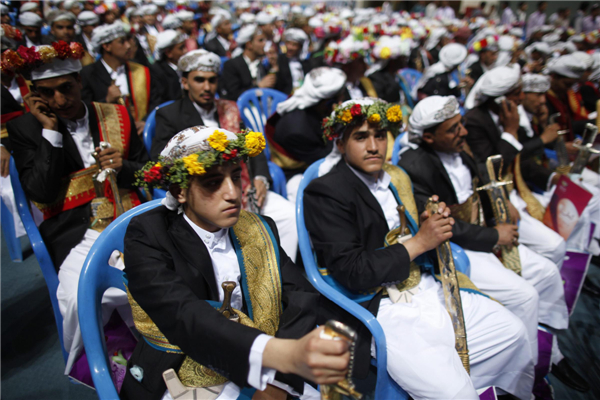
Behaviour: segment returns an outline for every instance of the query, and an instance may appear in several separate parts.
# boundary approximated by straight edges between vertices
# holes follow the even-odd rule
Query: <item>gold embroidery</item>
[[[527,212],[533,217],[540,221],[542,221],[545,213],[545,209],[533,194],[525,182],[522,176],[520,165],[520,154],[518,154],[515,159],[514,164],[514,173],[515,183],[520,196],[524,200],[527,205]]]
[[[149,93],[148,90],[147,74],[146,69],[143,65],[132,62],[128,62],[128,66],[130,71],[130,82],[135,102],[135,109],[136,111],[135,120],[141,120],[146,117],[148,110]]]
[[[45,213],[57,209],[61,209],[64,203],[77,200],[88,195],[90,191],[94,192],[93,176],[97,171],[97,167],[95,165],[76,172],[63,179],[61,183],[61,188],[57,196],[57,200],[51,203],[43,203],[33,202],[39,210]]]
[[[360,77],[360,82],[367,93],[367,96],[370,97],[374,98],[378,98],[377,92],[376,91],[371,81],[368,77]]]
[[[124,153],[125,131],[121,128],[125,125],[121,115],[118,111],[116,106],[112,104],[100,103],[94,102],[93,104],[96,110],[97,115],[103,140],[109,142],[113,148],[117,149],[122,154]]]

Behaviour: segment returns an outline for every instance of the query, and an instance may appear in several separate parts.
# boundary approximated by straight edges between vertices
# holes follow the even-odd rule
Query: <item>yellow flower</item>
[[[39,50],[38,51],[40,55],[40,59],[45,63],[51,62],[57,55],[57,53],[55,49],[51,46],[41,46]]]
[[[254,157],[261,153],[264,149],[266,147],[266,143],[263,135],[259,132],[249,132],[245,138],[245,145],[248,150],[249,157]]]
[[[384,59],[388,59],[391,55],[391,51],[390,48],[386,46],[387,47],[383,47],[380,54],[380,58],[386,60]]]
[[[183,158],[183,160],[184,164],[190,175],[201,175],[205,173],[206,172],[202,163],[198,162],[198,156],[197,154],[193,154]]]
[[[229,139],[228,141],[227,137],[224,132],[216,130],[208,139],[208,141],[211,147],[218,151],[223,152],[225,151],[228,144],[229,144]]]
[[[386,113],[386,116],[389,121],[393,123],[397,123],[401,121],[402,119],[402,112],[400,106],[396,105],[389,108]]]
[[[376,113],[368,117],[368,122],[371,124],[378,124],[381,120],[381,118],[379,114]]]
[[[340,118],[343,122],[348,123],[352,121],[352,116],[350,110],[346,110],[340,115],[339,116],[339,120]]]

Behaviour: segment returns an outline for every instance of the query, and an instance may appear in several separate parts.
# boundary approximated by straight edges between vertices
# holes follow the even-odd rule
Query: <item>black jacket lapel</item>
[[[97,118],[96,114],[95,109],[92,103],[85,103],[88,110],[89,120],[89,131],[93,138],[94,148],[99,147],[100,141],[100,135]]]
[[[354,188],[359,194],[368,206],[372,208],[385,222],[386,219],[381,206],[365,184],[352,172],[343,159],[336,166],[343,175],[346,180],[350,183],[350,186]]]
[[[205,125],[199,113],[193,104],[189,97],[184,97],[182,105],[182,111],[186,119],[186,123],[188,126],[192,126]]]

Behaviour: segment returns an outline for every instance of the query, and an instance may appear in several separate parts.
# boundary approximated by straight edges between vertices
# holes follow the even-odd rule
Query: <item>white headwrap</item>
[[[579,79],[586,70],[587,66],[584,62],[577,57],[572,54],[568,54],[551,60],[547,63],[547,69],[548,73],[554,73],[565,77]]]
[[[429,51],[436,47],[440,41],[443,36],[449,32],[446,28],[437,28],[432,31],[431,31],[429,36],[425,43],[425,48]]]
[[[530,92],[535,93],[546,93],[550,88],[550,81],[548,77],[544,75],[538,74],[533,74],[529,73],[522,76],[523,92],[528,93]]]
[[[593,82],[597,82],[600,78],[600,53],[598,52],[597,52],[592,55],[593,59],[593,64],[592,68],[593,70],[588,79]]]
[[[142,6],[140,9],[144,16],[149,15],[153,15],[158,13],[159,12],[158,7],[154,4],[149,4]]]
[[[72,74],[70,73],[81,72],[82,66],[80,61],[69,58],[62,60],[57,57],[55,57],[52,62],[47,63],[31,71],[31,80],[33,81],[52,78]],[[36,46],[36,50],[45,47],[52,47],[48,45],[41,46]]]
[[[156,39],[155,50],[155,57],[158,61],[161,58],[163,51],[167,48],[183,42],[185,41],[187,37],[185,34],[178,32],[174,30],[168,29],[158,34]]]
[[[98,15],[91,11],[82,11],[78,16],[78,21],[79,25],[83,26],[87,26],[99,24],[100,20]]]
[[[38,3],[34,2],[26,2],[22,4],[19,10],[19,14],[23,14],[25,12],[30,12],[38,9]]]
[[[66,10],[70,10],[75,6],[77,6],[80,11],[83,7],[83,6],[80,1],[72,0],[68,0],[63,3],[63,8]]]
[[[413,89],[411,95],[416,99],[418,90],[425,86],[429,80],[438,75],[443,73],[450,72],[461,64],[466,58],[468,53],[467,49],[464,45],[456,43],[449,43],[440,50],[439,55],[440,61],[432,65],[426,69],[423,75]]]
[[[4,4],[0,4],[0,14],[3,15],[8,15],[10,11],[9,7]]]
[[[472,109],[484,103],[490,98],[495,98],[506,94],[517,88],[521,83],[521,78],[520,67],[517,63],[510,66],[497,67],[483,74],[478,80],[470,92],[465,102],[465,109]]]
[[[274,22],[276,18],[276,16],[270,14],[264,11],[260,11],[256,16],[256,17],[255,21],[257,25],[264,25],[269,24]]]
[[[92,43],[95,49],[99,50],[102,44],[109,43],[116,39],[127,36],[127,34],[121,22],[118,21],[109,25],[102,25],[95,28],[92,33]]]
[[[211,147],[207,139],[217,130],[224,133],[229,141],[234,141],[239,138],[236,134],[222,128],[209,127],[203,126],[195,126],[186,129],[178,133],[170,139],[165,148],[161,151],[160,156],[170,159],[178,159],[203,151],[209,151]],[[178,209],[181,213],[180,203],[168,191],[166,197],[162,200],[162,204],[170,210],[174,211]]]
[[[297,28],[289,28],[284,31],[283,36],[284,41],[292,41],[300,43],[303,43],[309,39],[307,34],[301,29]]]
[[[240,15],[239,19],[242,24],[251,24],[255,22],[256,17],[254,14],[246,12],[245,12]]]
[[[460,108],[457,99],[453,96],[428,96],[416,105],[409,119],[408,131],[412,134],[422,137],[424,131],[427,129],[442,123],[447,120],[454,117],[460,113]]]
[[[51,25],[55,22],[66,20],[66,21],[70,21],[74,23],[76,22],[77,18],[72,12],[66,11],[57,11],[50,14],[47,19],[50,26]]]
[[[242,46],[246,43],[252,40],[252,39],[260,30],[256,24],[250,24],[243,27],[238,31],[238,35],[236,39],[236,43],[241,46]]]
[[[178,63],[178,69],[183,72],[200,71],[219,73],[221,61],[220,57],[213,53],[203,49],[198,49],[187,53],[181,57]]]
[[[523,37],[524,33],[523,29],[518,27],[514,27],[509,30],[509,34],[514,36],[520,39],[521,38]]]
[[[283,115],[297,109],[305,109],[315,105],[321,100],[330,98],[340,91],[346,82],[347,77],[344,72],[336,68],[324,67],[320,67],[312,70],[305,78],[303,85],[295,91],[291,97],[277,106],[277,113]]]
[[[549,55],[551,52],[550,46],[547,43],[543,42],[536,42],[525,48],[525,53],[526,53],[528,57],[530,57],[532,52],[535,51],[539,52],[545,55]]]
[[[43,25],[43,21],[41,17],[37,14],[32,12],[25,12],[19,15],[19,22],[22,26],[33,27],[40,27]]]
[[[174,14],[170,14],[166,16],[165,17],[162,22],[162,27],[165,29],[176,29],[182,26],[182,21]]]
[[[394,59],[403,56],[409,56],[413,43],[411,39],[403,39],[399,36],[381,36],[373,47],[372,54],[377,61],[371,65],[371,67],[366,71],[365,75],[368,76],[386,67],[390,59]]]
[[[220,12],[215,15],[211,20],[211,24],[213,29],[215,29],[223,22],[231,20],[231,16],[227,11],[223,10],[223,12]]]
[[[575,57],[583,63],[586,67],[586,69],[590,69],[593,67],[594,61],[593,57],[589,54],[585,52],[580,51],[576,51],[571,54],[574,58]]]
[[[193,12],[186,10],[182,10],[174,14],[179,20],[184,21],[191,21],[194,19],[195,15]]]

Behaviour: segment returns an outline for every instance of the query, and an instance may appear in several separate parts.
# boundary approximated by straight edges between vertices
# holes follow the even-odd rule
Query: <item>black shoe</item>
[[[590,387],[586,380],[573,369],[568,362],[566,358],[564,358],[557,364],[553,364],[551,371],[552,375],[554,376],[567,386],[571,388],[580,392],[585,392],[589,391]]]
[[[599,287],[590,280],[589,277],[586,277],[582,286],[582,290],[588,294],[595,297],[600,297],[600,287]]]

